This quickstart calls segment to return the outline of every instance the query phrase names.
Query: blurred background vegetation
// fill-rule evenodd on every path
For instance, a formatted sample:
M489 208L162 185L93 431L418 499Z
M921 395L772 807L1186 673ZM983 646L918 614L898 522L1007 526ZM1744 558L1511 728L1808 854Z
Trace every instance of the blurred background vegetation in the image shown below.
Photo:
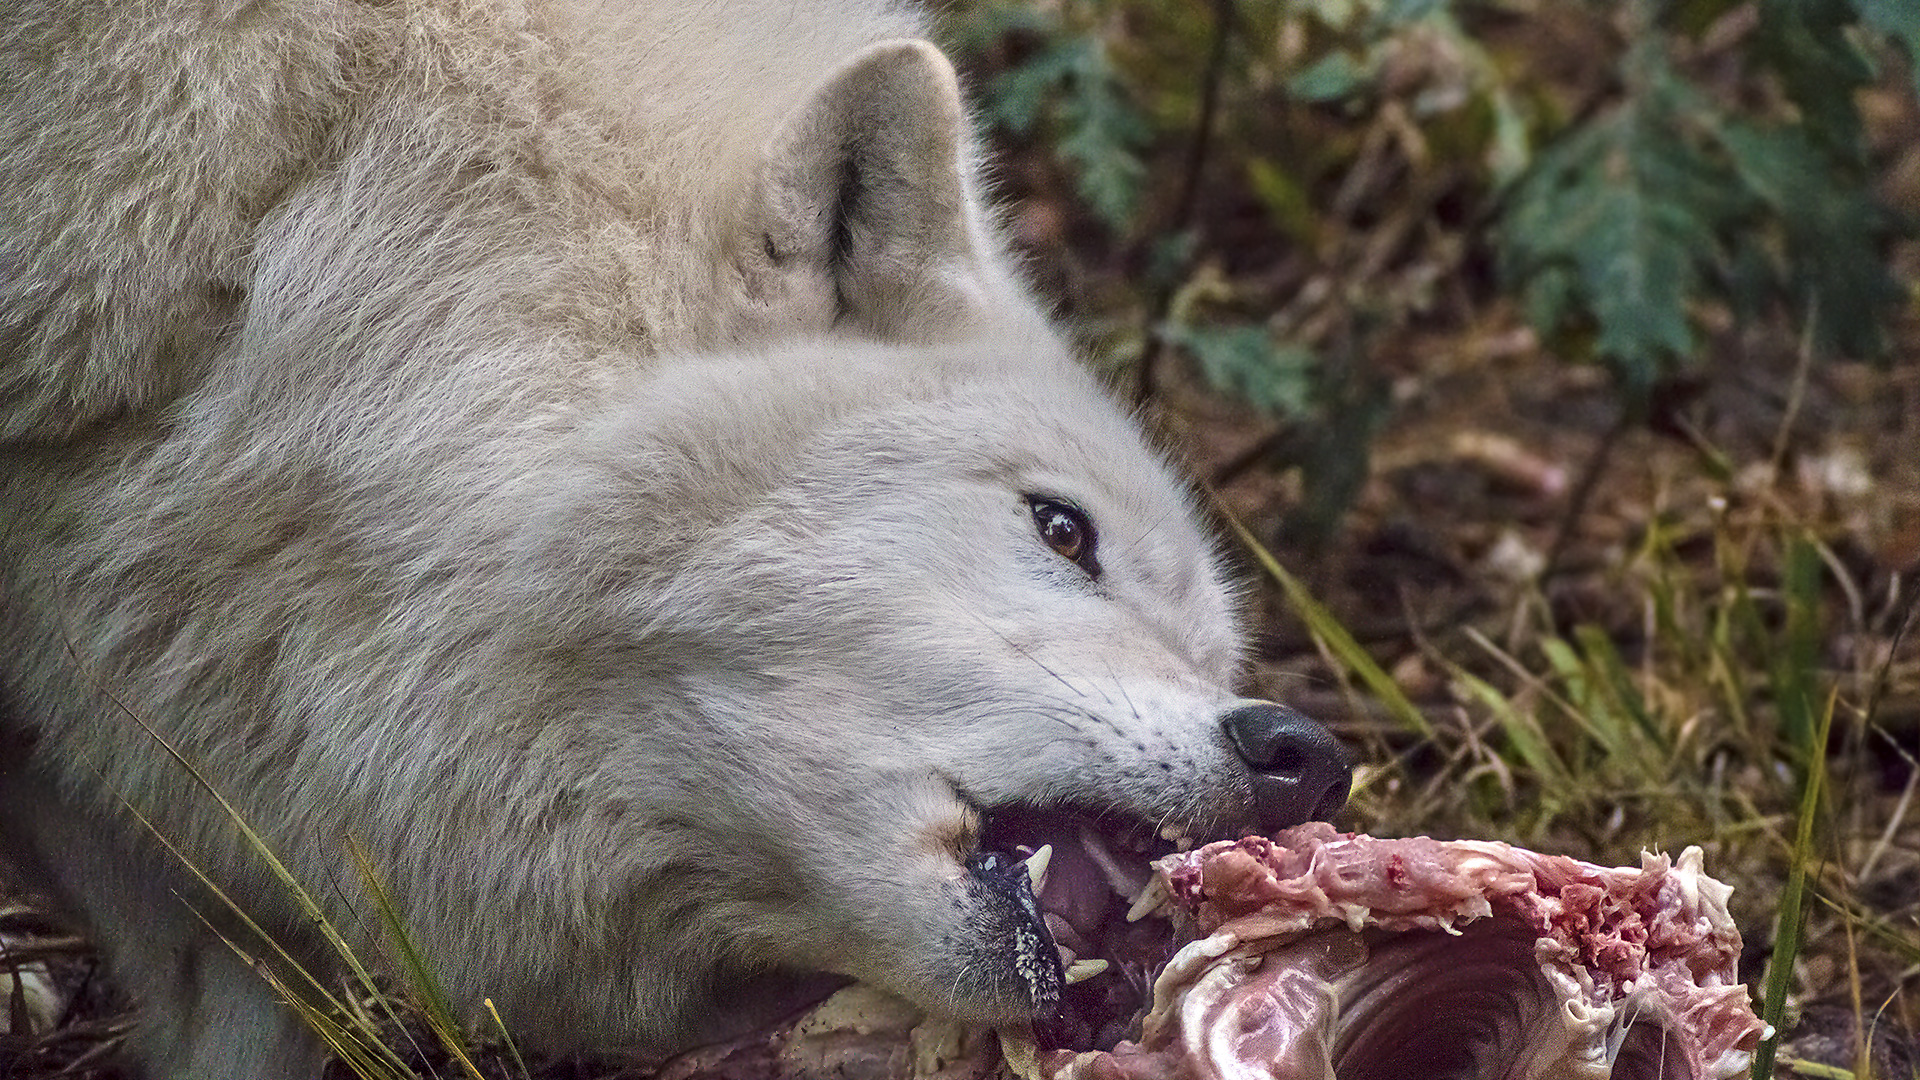
M945 8L947 37L971 80L1016 244L1100 364L1196 472L1262 594L1256 676L1263 691L1307 706L1361 747L1367 763L1349 824L1380 833L1496 837L1616 865L1699 843L1712 871L1735 884L1749 977L1787 1042L1756 1074L1920 1077L1920 826L1912 806L1920 747L1920 631L1911 627L1920 559L1920 3L1915 0L957 0Z

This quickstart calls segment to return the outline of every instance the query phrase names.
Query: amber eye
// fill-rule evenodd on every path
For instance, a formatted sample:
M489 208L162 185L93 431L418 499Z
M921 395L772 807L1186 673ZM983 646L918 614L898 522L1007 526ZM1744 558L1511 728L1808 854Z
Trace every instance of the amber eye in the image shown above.
M1094 527L1081 510L1067 503L1039 496L1029 496L1028 501L1038 535L1052 550L1078 565L1091 576L1098 577L1101 569L1095 557L1097 537Z

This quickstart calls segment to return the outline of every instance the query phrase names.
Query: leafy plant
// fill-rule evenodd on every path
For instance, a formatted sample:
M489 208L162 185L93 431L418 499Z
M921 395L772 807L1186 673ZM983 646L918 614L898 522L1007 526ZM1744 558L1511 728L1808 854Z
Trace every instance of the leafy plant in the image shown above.
M1872 357L1883 352L1886 310L1901 295L1880 254L1894 223L1870 195L1853 92L1871 76L1863 58L1845 35L1855 21L1845 0L1802 4L1761 2L1752 59L1776 74L1799 117L1744 116L1716 103L1689 81L1673 63L1674 32L1649 25L1622 59L1622 99L1553 143L1505 195L1498 240L1503 279L1523 294L1530 320L1545 334L1592 328L1591 352L1614 372L1632 405L1640 406L1657 382L1689 364L1698 350L1693 314L1700 303L1725 302L1751 321L1776 301L1808 325L1825 350Z
M1112 228L1124 228L1132 221L1147 167L1140 152L1152 135L1151 125L1133 101L1129 84L1115 66L1103 37L1075 31L1068 6L1050 11L1005 3L991 8L966 25L965 38L976 47L1003 35L1018 33L1038 43L1021 63L999 75L988 85L985 101L990 119L1015 135L1043 135L1056 154L1076 170L1078 192L1095 214Z
M1309 501L1332 506L1345 484L1298 452L1303 445L1343 439L1331 460L1365 460L1353 426L1323 408L1349 388L1408 327L1434 317L1442 290L1504 289L1558 354L1605 365L1629 414L1642 415L1657 387L1696 366L1707 325L1785 320L1823 355L1881 356L1897 289L1883 252L1905 225L1875 200L1856 93L1877 78L1874 57L1920 50L1920 6L1905 0L1541 0L1525 17L1575 25L1591 44L1593 74L1579 86L1539 69L1500 34L1517 13L1489 0L1332 0L1296 5L1217 0L1204 20L1197 5L1171 0L1066 0L1032 8L960 1L950 23L986 76L987 119L1001 131L1049 144L1076 199L1120 244L1114 255L1132 294L1111 299L1125 325L1104 344L1109 362L1137 367L1142 397L1152 392L1162 349L1185 356L1205 382L1270 414L1280 430L1247 464L1301 468ZM1194 257L1224 241L1266 259L1226 269ZM1225 283L1204 303L1175 303L1210 276Z

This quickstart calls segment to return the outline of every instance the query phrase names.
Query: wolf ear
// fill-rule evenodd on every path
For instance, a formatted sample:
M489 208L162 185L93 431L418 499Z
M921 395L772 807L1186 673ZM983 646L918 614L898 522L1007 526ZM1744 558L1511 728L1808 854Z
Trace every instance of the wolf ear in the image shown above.
M832 281L840 316L886 338L929 339L958 327L983 309L996 274L969 189L966 123L954 69L938 50L924 41L896 40L874 44L848 62L783 123L765 158L764 189L770 214L765 240L768 254L779 263L797 257Z

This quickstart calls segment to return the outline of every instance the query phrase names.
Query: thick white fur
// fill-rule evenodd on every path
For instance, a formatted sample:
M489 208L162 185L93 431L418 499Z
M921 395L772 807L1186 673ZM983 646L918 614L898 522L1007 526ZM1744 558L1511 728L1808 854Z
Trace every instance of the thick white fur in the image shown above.
M364 841L439 973L464 1003L488 994L532 1042L674 1048L726 1033L781 1005L793 972L862 977L964 1018L1006 1020L1024 1009L960 870L984 805L1076 801L1200 828L1249 819L1250 787L1217 725L1238 663L1231 608L1179 486L1073 358L1008 270L980 208L954 76L908 14L873 0L704 0L684 3L278 0L19 0L0 26L0 237L0 840L14 861L85 914L150 1012L144 1049L154 1075L209 1080L314 1075L318 1050L205 924L233 925L122 807L124 797L298 953L324 964L285 896L205 794L106 694L123 700L206 772L364 944L344 838ZM1098 581L1039 541L1025 499L1072 499L1099 528Z

